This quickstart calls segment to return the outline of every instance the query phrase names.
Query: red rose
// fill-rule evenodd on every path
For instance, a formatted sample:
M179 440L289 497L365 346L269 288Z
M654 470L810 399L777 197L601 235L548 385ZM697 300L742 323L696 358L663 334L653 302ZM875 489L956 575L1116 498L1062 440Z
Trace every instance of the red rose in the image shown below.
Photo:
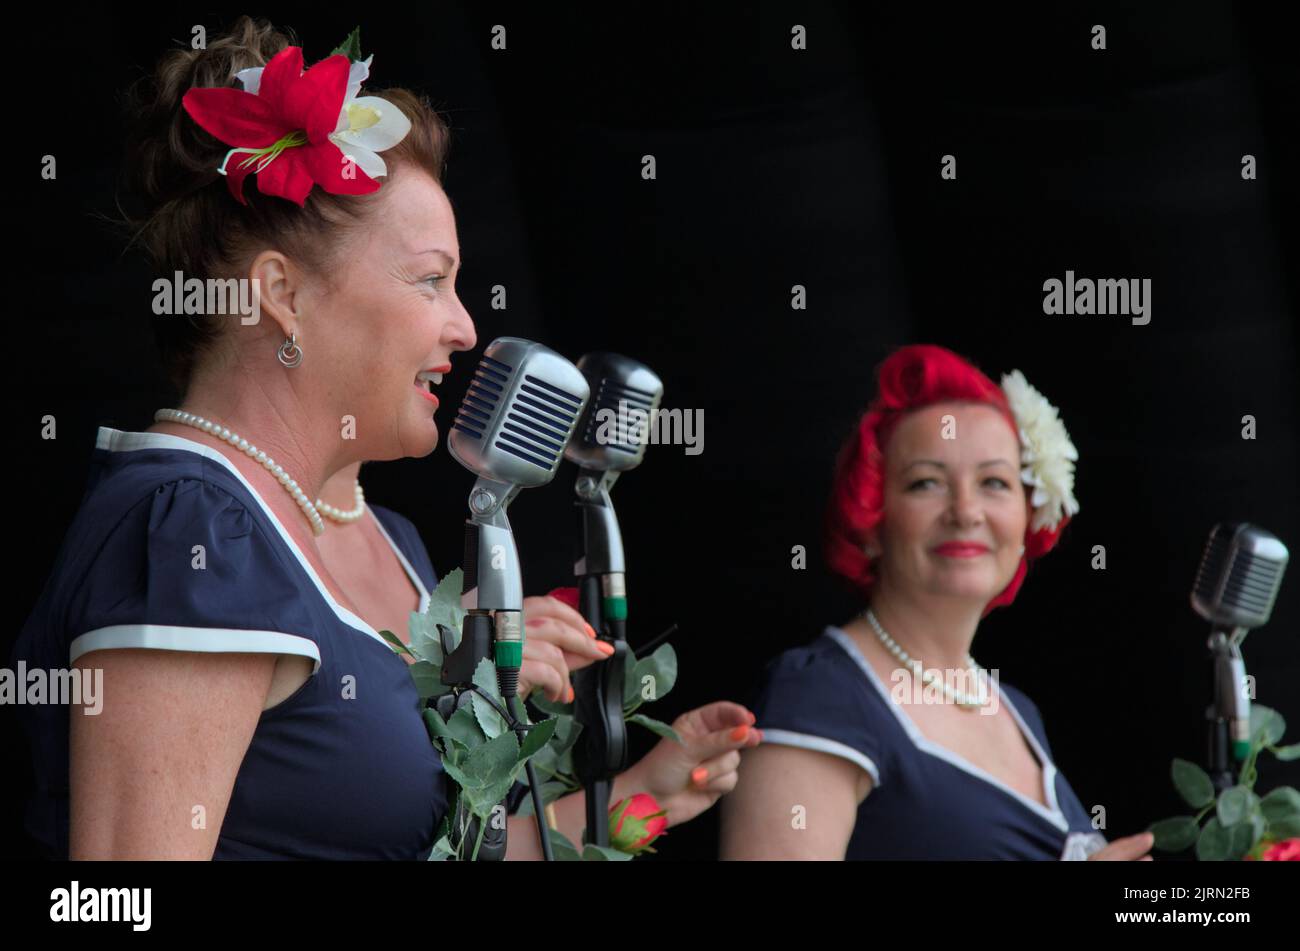
M646 851L655 852L649 845L667 830L666 813L650 794L638 793L617 802L610 810L610 846L635 855Z
M1300 861L1300 838L1294 837L1274 844L1265 851L1262 856L1262 861Z

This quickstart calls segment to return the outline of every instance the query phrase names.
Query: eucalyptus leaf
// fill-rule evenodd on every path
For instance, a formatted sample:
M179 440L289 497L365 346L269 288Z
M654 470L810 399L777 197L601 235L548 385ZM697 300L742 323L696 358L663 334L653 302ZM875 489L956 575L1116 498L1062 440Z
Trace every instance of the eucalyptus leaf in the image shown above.
M1254 829L1251 822L1242 822L1228 828L1229 841L1226 858L1233 861L1239 860L1255 845Z
M391 631L387 630L380 630L378 633L393 646L394 650L398 652L407 654L413 657L415 656L407 645Z
M459 634L463 629L463 621L467 612L461 605L464 575L461 569L457 568L444 575L430 595L430 600L424 614L434 626L431 630L436 630L436 625L440 624Z
M556 719L547 719L533 726L526 734L520 750L520 760L524 761L535 755L547 746L555 731Z
M661 699L669 693L675 684L678 673L678 661L674 648L669 644L663 644L653 652L650 656L637 661L632 674L632 695L630 704L625 677L624 713L632 712L645 702L651 702ZM641 692L647 677L652 678L653 696L645 699Z
M1199 825L1193 817L1181 816L1158 821L1151 826L1150 830L1154 836L1153 848L1172 852L1181 851L1191 846L1197 839L1199 832Z
M663 737L672 739L682 745L682 739L670 725L638 713L626 717L626 722L640 725Z
M1300 816L1288 815L1275 820L1268 820L1265 834L1271 839L1279 841L1300 836Z
M556 829L548 829L548 837L550 841L554 858L558 861L580 861L581 857L571 841Z
M426 614L411 612L408 626L411 640L410 647L412 653L420 659L442 666L444 659L441 640L436 623Z
M447 722L450 735L461 742L472 751L484 743L488 739L479 726L470 705L466 703L461 705Z
M1214 788L1210 777L1197 765L1184 759L1174 758L1171 767L1172 780L1179 794L1190 807L1200 809L1214 801Z
M598 860L613 861L624 861L633 859L632 854L613 848L587 843L584 848L582 859L586 861Z
M1237 785L1226 790L1219 795L1216 806L1216 814L1221 824L1226 827L1231 827L1246 821L1251 810L1259 805L1259 799L1248 787Z
M1294 788L1286 785L1272 790L1259 801L1260 811L1270 823L1293 817L1300 819L1300 793Z
M424 700L449 692L450 688L441 683L441 667L425 660L419 660L410 665L410 673L416 687L419 697Z
M456 855L455 851L452 847L448 837L444 835L435 844L428 858L429 861L444 861L452 859Z
M1232 844L1231 837L1228 831L1221 825L1216 817L1211 817L1202 829L1196 843L1196 854L1198 859L1204 861L1213 861L1224 860L1228 857Z
M1281 714L1271 708L1257 704L1251 706L1250 715L1250 734L1252 744L1259 742L1259 733L1263 732L1262 745L1269 746L1274 745L1280 741L1285 732L1285 721Z
M492 739L497 737L507 730L507 726L498 712L491 705L488 701L476 693L471 693L470 703L478 725L488 739Z
M1273 754L1278 760L1289 761L1300 758L1300 742L1286 746L1276 747L1272 750Z

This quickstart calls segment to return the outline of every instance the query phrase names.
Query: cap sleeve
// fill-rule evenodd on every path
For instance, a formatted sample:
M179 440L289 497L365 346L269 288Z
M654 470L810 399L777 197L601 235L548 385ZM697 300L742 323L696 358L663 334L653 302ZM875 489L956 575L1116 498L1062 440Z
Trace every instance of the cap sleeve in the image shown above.
M889 768L885 730L879 726L879 713L868 692L871 686L863 681L863 674L834 644L823 640L814 644L785 652L767 664L751 707L765 743L793 746L827 753L850 761L868 773L877 787L888 780Z
M65 627L70 663L90 651L119 648L142 648L185 651L277 653L310 657L319 670L320 658L309 601L311 595L300 565L290 565L282 549L240 499L221 487L200 479L182 479L163 483L133 506L108 534L69 601Z

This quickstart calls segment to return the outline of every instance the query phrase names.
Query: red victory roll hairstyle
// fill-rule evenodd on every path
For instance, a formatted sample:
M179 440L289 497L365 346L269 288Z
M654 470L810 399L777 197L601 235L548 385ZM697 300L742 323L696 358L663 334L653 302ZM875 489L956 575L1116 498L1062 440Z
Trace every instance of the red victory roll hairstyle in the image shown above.
M869 534L884 518L885 455L892 431L906 414L940 402L980 403L996 409L1007 421L1023 450L1020 431L1004 391L972 363L940 345L917 344L901 347L888 356L877 369L878 391L839 454L835 467L828 509L825 553L829 567L869 599L877 577L865 548ZM1028 559L1041 557L1054 547L1070 518L1065 515L1053 529L1032 530L1028 519L1024 540L1025 550L1016 573L1008 585L984 607L983 617L995 608L1012 603L1025 577ZM1026 505L1029 509L1031 492L1026 490Z

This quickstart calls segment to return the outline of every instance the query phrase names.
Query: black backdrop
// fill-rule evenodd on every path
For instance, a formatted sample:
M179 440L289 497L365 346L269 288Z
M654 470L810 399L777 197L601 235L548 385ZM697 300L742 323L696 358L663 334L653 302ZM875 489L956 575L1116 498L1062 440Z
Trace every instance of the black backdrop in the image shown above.
M620 350L653 366L666 382L665 406L704 411L704 452L657 445L615 491L629 554L633 646L676 622L682 677L656 714L665 719L713 698L745 699L764 661L859 607L820 568L820 523L833 454L873 390L873 369L895 345L934 341L970 356L994 379L1016 367L1057 406L1080 452L1076 490L1082 508L1057 552L1034 568L1015 604L983 622L973 652L1041 707L1057 762L1087 807L1105 805L1111 839L1180 811L1168 777L1172 756L1200 759L1204 627L1187 598L1205 534L1216 520L1248 519L1300 545L1297 454L1296 61L1286 34L1260 10L1210 3L992 18L803 2L715 10L698 3L611 10L442 4L347 14L275 5L256 10L61 10L31 23L18 45L29 82L17 192L31 209L9 225L16 261L9 375L17 441L8 499L15 526L5 653L37 595L80 496L96 426L145 429L155 407L173 404L149 336L150 275L94 217L110 211L122 136L115 94L199 22L213 35L245 11L295 29L312 63L360 21L363 51L375 53L376 82L425 90L455 128L448 178L465 264L458 287L485 343L504 332L540 339L573 358L590 349ZM431 457L364 467L366 495L415 521L440 572L458 565L469 477L441 446ZM511 509L530 594L570 581L572 469L567 463L551 486L525 493ZM1260 699L1300 724L1296 579L1285 585L1271 624L1245 642ZM1152 279L1152 319L1043 316L1041 283L1070 269L1080 276ZM17 822L27 762L9 709L1 710L6 797L0 854L28 854ZM662 841L661 859L712 859L717 825L712 812ZM444 389L443 434L473 361L463 356ZM1297 782L1296 769L1265 761L1259 788ZM42 182L33 168L42 154L58 156L58 180ZM1259 180L1241 180L1241 156L1257 156ZM1107 50L1089 49L1092 24L1107 26ZM508 287L507 311L488 308L494 284ZM507 26L508 50L489 49L490 28ZM942 154L957 156L958 179L940 180ZM789 48L794 23L807 26L808 50ZM640 158L656 155L657 180L642 181ZM807 310L790 309L793 284L807 287ZM58 439L38 438L44 415L57 417ZM1089 567L1096 544L1107 548L1107 570ZM1240 438L1245 414L1257 418L1258 438ZM808 548L808 568L792 569L794 545Z

